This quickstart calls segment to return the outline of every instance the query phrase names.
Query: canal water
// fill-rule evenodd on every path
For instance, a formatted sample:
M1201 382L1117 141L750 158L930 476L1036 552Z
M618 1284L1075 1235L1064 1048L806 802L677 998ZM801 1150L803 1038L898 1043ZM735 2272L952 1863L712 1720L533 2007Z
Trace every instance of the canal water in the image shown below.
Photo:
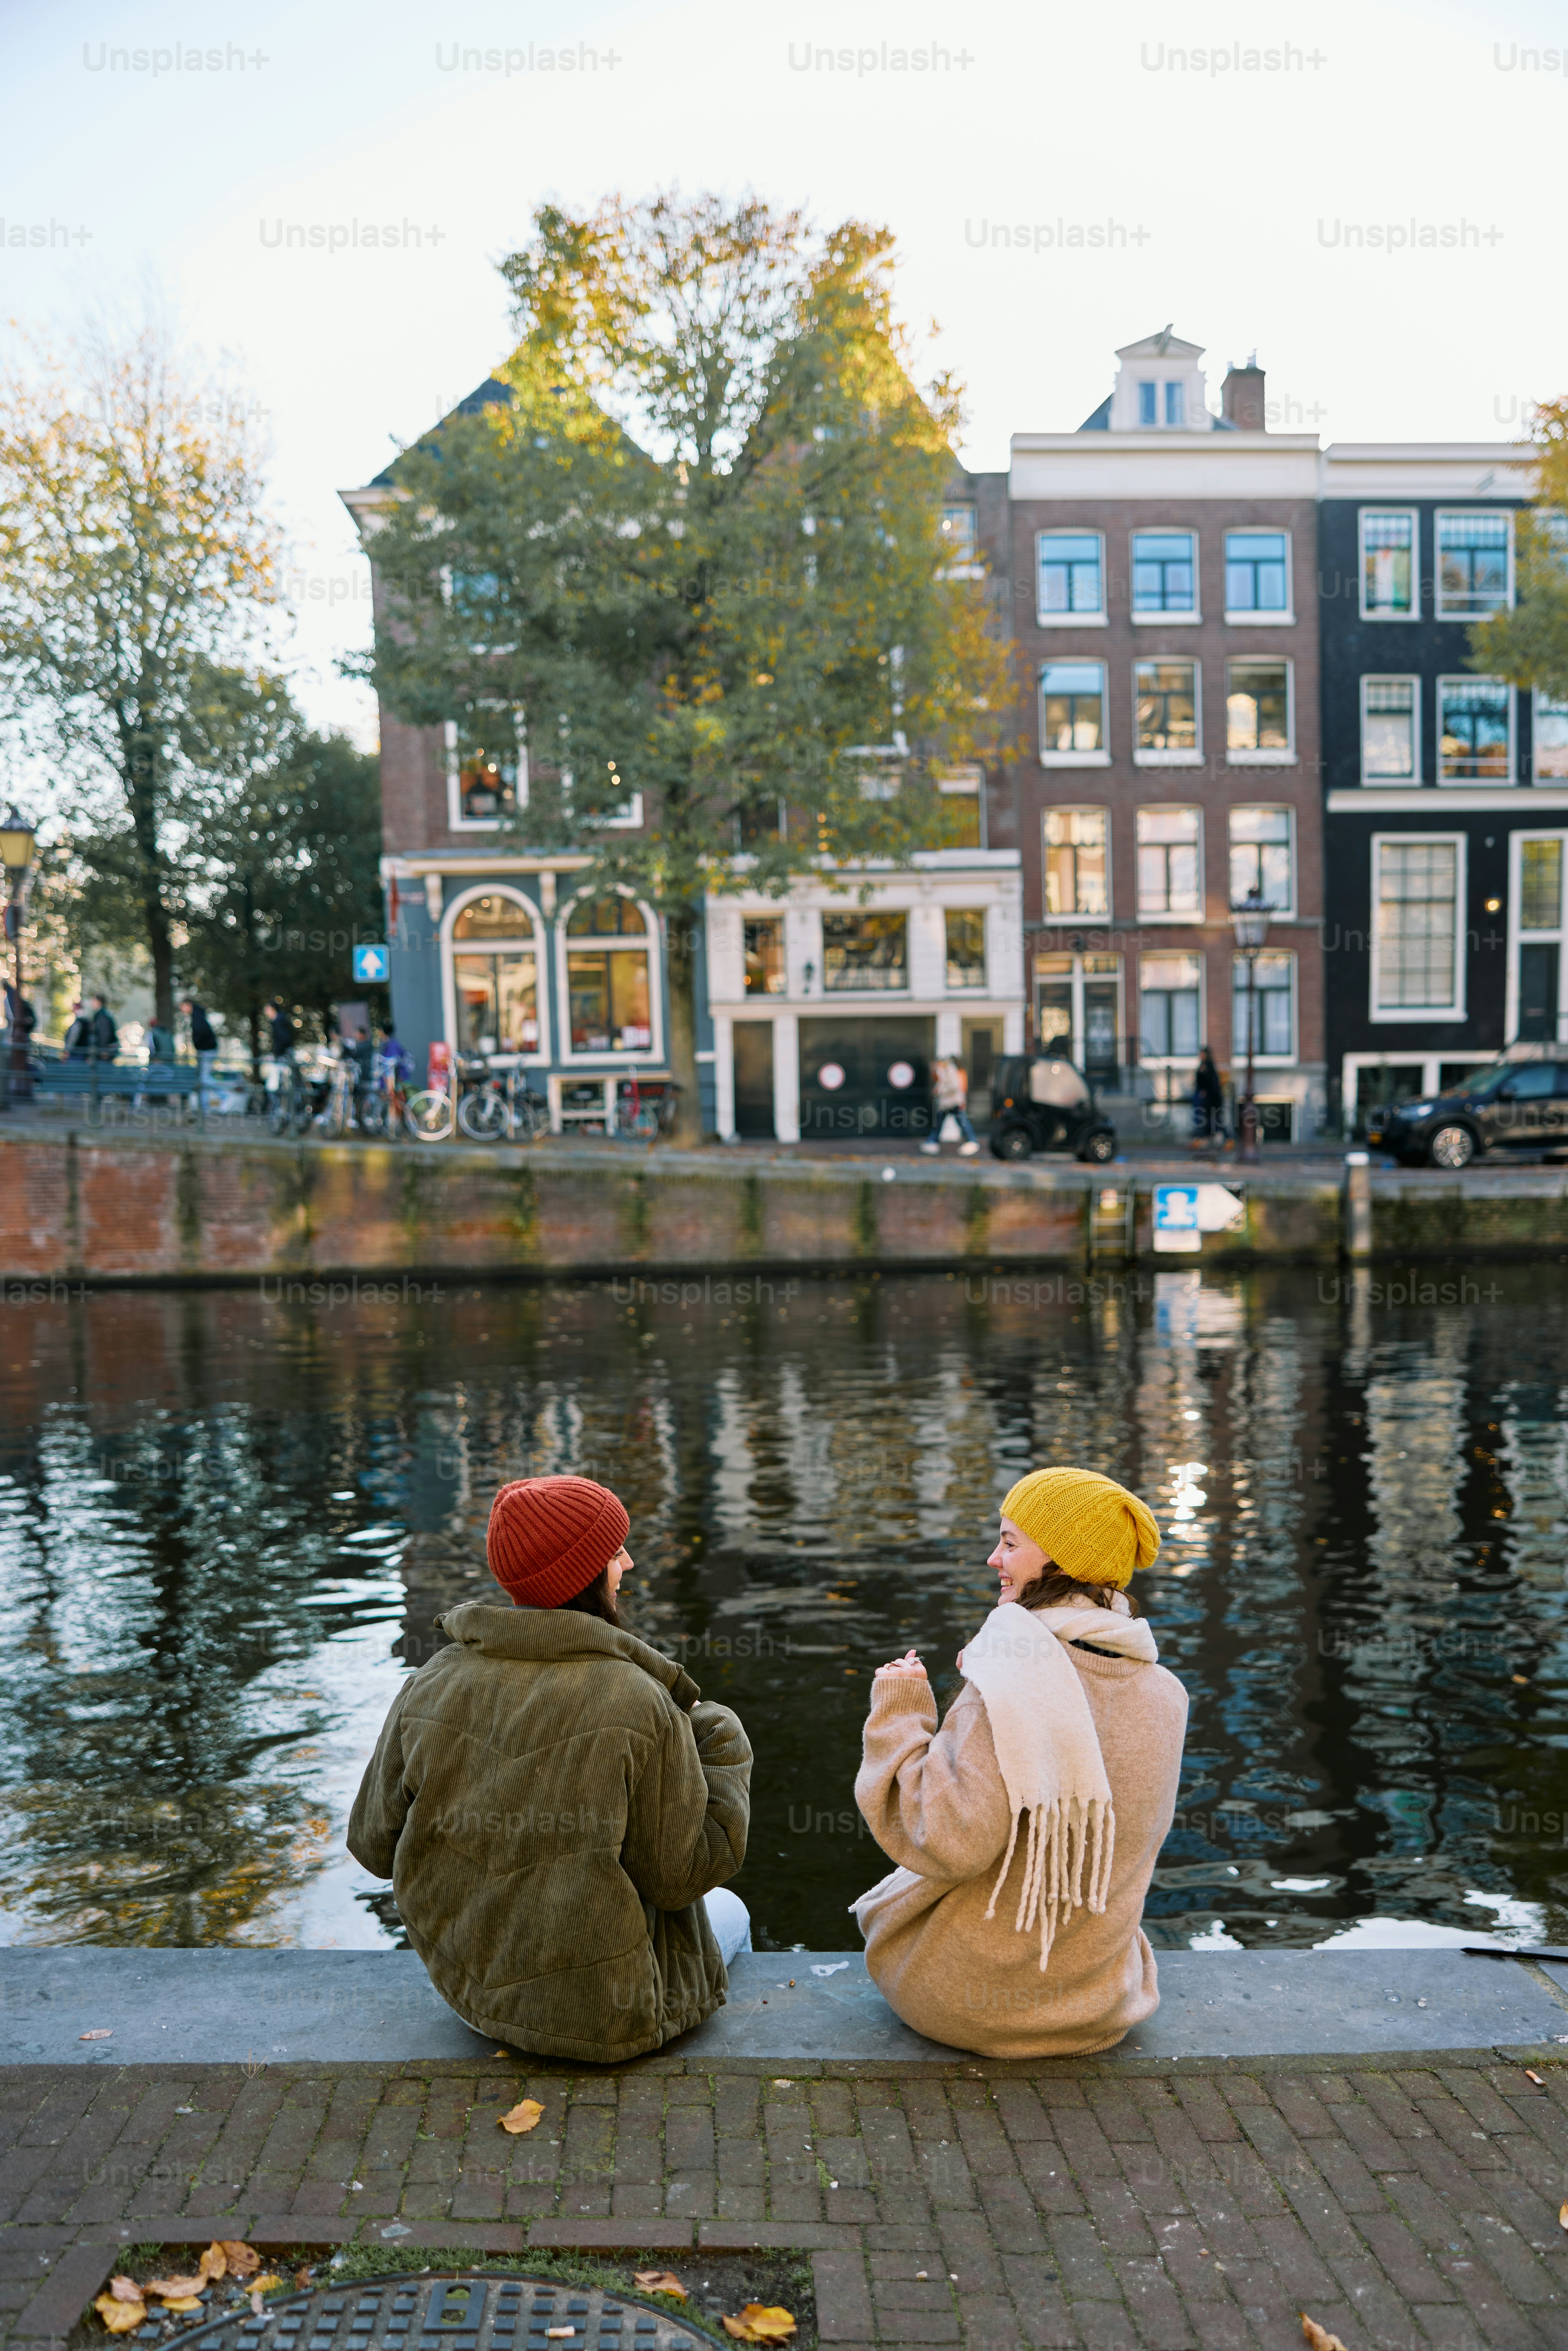
M1557 1265L1212 1276L1187 1270L791 1280L779 1275L540 1287L386 1284L350 1296L264 1290L86 1295L5 1287L0 1382L0 1938L19 1943L378 1945L400 1939L391 1896L346 1855L343 1827L362 1766L402 1676L431 1652L442 1607L488 1593L483 1521L503 1478L572 1469L612 1482L628 1504L637 1573L622 1592L627 1622L742 1714L757 1750L750 1850L740 1879L760 1947L853 1948L848 1903L884 1871L851 1793L872 1671L914 1644L950 1698L956 1653L992 1604L988 1553L999 1495L1029 1466L1080 1462L1123 1479L1155 1506L1166 1548L1139 1587L1164 1656L1192 1697L1182 1797L1148 1904L1156 1945L1301 1947L1334 1940L1568 1939L1567 1294Z

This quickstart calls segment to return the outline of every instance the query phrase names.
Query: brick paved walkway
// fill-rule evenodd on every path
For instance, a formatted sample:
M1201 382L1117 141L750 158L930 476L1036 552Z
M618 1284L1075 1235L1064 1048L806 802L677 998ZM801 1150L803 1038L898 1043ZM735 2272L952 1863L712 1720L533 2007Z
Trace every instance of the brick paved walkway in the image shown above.
M1080 2345L1100 2351L1300 2346L1302 2306L1354 2350L1568 2347L1568 2236L1557 2216L1568 2187L1568 2072L1551 2067L1542 2085L1500 2061L1335 2074L1303 2068L968 2067L949 2076L768 2079L729 2072L706 2078L651 2066L612 2078L519 2074L516 2060L475 2073L453 2067L13 2068L0 2075L0 2320L18 2345L61 2339L126 2242L241 2234L278 2246L380 2240L395 2216L410 2230L397 2244L516 2253L537 2247L714 2252L799 2248L812 2260L823 2346L959 2344L973 2351ZM520 2094L542 2099L546 2116L532 2137L507 2138L496 2119Z

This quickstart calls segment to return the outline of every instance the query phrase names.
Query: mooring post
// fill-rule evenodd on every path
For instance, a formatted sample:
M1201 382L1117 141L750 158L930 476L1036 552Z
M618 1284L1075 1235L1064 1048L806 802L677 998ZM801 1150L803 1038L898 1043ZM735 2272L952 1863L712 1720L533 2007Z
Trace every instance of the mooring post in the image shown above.
M1368 1259L1372 1253L1372 1213L1369 1154L1360 1151L1346 1153L1345 1163L1343 1218L1343 1228L1344 1252L1351 1260Z

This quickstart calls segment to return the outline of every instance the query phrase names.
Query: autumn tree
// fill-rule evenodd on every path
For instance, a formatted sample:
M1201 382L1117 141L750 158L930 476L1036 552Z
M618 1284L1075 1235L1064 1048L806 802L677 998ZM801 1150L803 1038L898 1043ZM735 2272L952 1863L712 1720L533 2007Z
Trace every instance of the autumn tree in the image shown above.
M1568 396L1538 406L1532 426L1537 507L1518 517L1516 534L1516 599L1514 606L1475 626L1470 632L1472 665L1519 686L1538 687L1550 695L1568 700Z
M629 884L662 914L671 977L671 1062L683 1091L678 1134L696 1138L696 971L705 896L744 885L783 893L800 872L892 860L941 840L936 775L995 744L1009 695L1007 650L988 630L982 587L945 565L939 515L959 420L956 388L944 378L919 391L894 310L892 238L853 222L817 236L796 213L662 195L632 205L615 197L580 216L544 206L528 244L502 265L516 301L520 343L504 372L511 402L447 422L394 465L399 498L378 517L372 549L388 597L373 654L381 694L406 723L457 723L460 748L495 750L515 728L528 757L529 797L511 823L532 845L588 851L596 883ZM608 824L638 804L641 825Z
M24 364L0 381L0 705L34 752L55 763L84 925L106 939L135 927L151 957L158 1019L171 1022L177 939L203 831L226 784L202 704L223 699L222 680L246 676L273 590L273 532L263 516L258 462L244 415L204 422L197 389L177 364L167 333L151 325L124 341L90 334L59 359L24 348ZM193 757L193 714L207 763Z

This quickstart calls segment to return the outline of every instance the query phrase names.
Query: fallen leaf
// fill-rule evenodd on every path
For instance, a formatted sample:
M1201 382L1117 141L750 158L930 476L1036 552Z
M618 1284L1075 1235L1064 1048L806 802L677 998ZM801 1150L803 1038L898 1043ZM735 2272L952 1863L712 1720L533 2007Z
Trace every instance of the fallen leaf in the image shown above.
M634 2273L634 2281L639 2290L649 2293L664 2293L685 2300L687 2292L673 2271L650 2269Z
M108 2027L87 2031L78 2035L78 2040L85 2042L100 2040L113 2037L113 2031Z
M222 2250L226 2257L229 2274L236 2276L249 2276L260 2270L262 2258L247 2244L240 2241L222 2241Z
M779 2306L769 2306L752 2303L746 2305L738 2318L723 2316L723 2325L732 2336L743 2342L777 2345L786 2342L796 2331L796 2321L789 2311Z
M202 2310L205 2306L200 2297L193 2295L186 2297L172 2297L165 2300L162 2305L164 2311L183 2314Z
M200 2294L207 2281L200 2275L175 2275L150 2281L143 2291L147 2294L156 2294L163 2299L180 2299Z
M141 2301L144 2299L143 2289L134 2281L126 2275L117 2275L110 2278L109 2291L115 2299L127 2302Z
M313 2273L308 2266L301 2266L296 2273L295 2283L298 2290L308 2289L313 2283Z
M1342 2339L1330 2332L1303 2312L1301 2314L1303 2336L1312 2351L1347 2351Z
M256 2296L278 2290L284 2283L282 2277L276 2273L267 2273L254 2279L250 2290L253 2308L256 2308Z
M526 2098L498 2118L499 2126L512 2135L521 2135L531 2131L537 2126L544 2113L542 2102Z
M214 2240L199 2257L198 2268L203 2278L209 2280L220 2280L227 2273L228 2266L227 2257L223 2243Z
M99 2294L94 2304L108 2331L116 2334L131 2332L143 2323L148 2314L143 2302L121 2300L111 2291Z

